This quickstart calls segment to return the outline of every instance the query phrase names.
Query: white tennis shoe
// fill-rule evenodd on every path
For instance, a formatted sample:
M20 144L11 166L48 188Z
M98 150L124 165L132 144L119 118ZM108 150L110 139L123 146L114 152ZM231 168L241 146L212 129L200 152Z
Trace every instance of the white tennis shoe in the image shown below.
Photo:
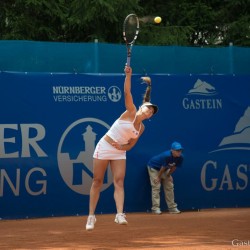
M87 221L86 226L86 230L89 231L94 229L94 224L95 226L96 220L95 215L89 215Z
M118 224L123 225L127 225L128 223L126 219L126 215L123 213L117 213L114 221Z
M172 214L178 214L182 212L176 208L171 208L173 209L169 209L169 213Z
M157 210L152 210L152 213L157 215L161 215L162 213L163 212L159 209L155 209Z

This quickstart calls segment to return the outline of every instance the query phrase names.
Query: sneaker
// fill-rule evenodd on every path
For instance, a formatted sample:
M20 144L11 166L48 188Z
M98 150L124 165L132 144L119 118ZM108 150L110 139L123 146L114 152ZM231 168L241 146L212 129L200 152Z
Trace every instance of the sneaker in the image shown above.
M163 212L159 209L155 209L157 210L152 210L152 213L157 215L161 215L162 213Z
M182 212L176 208L171 208L173 209L169 209L169 213L172 214L178 214Z
M95 226L96 220L95 215L89 215L87 221L86 225L86 229L87 231L95 229L94 228L94 224Z
M125 225L128 224L128 223L126 219L126 215L123 213L118 213L118 215L117 213L114 221L119 224L121 225Z

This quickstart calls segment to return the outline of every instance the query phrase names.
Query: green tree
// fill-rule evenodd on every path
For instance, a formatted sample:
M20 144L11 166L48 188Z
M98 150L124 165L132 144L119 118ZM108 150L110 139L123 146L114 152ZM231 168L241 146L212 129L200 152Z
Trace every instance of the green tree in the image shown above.
M51 41L55 41L60 40L63 35L63 21L65 18L66 6L64 0L51 1L45 0L11 0L7 1L4 1L1 6L2 10L1 21L3 24L3 31L1 34L1 39L30 40Z
M231 41L234 45L241 46L250 46L250 13L249 15L250 4L250 0L139 0L53 0L1 0L0 11L0 39L9 40L17 39L22 40L80 42L92 42L97 38L100 42L115 43L122 43L122 24L125 17L130 13L136 13L141 19L141 27L137 44L148 45L174 45L197 46L227 46ZM156 25L153 21L154 16L162 16L162 23ZM147 22L143 21L143 17L149 17Z
M68 30L67 34L68 34L71 41L83 41L88 42L97 39L101 42L107 42L114 43L121 42L121 29L123 21L127 14L132 12L136 13L141 10L138 4L139 0L129 0L125 1L109 0L103 0L95 1L87 0L81 1L77 0L73 0L71 5L70 12L68 18Z
M231 41L234 45L243 46L250 46L250 11L249 13L250 7L250 0L231 0L226 2L226 6L220 6L220 10L218 12L217 21L220 17L221 22L217 24L222 35L222 40L223 40L222 44L229 44Z
M250 13L249 15L250 4L250 0L170 0L166 1L160 0L150 0L146 1L142 1L145 6L145 14L150 10L153 15L159 15L163 17L163 22L160 26L152 28L152 25L144 29L143 33L150 38L149 41L154 44L173 45L206 46L227 46L231 42L236 45L241 46L249 46L250 40Z

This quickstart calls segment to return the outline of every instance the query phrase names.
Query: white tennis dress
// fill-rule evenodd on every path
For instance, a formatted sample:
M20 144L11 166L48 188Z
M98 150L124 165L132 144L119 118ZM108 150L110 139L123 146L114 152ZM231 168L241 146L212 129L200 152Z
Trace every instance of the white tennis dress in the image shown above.
M128 121L117 119L106 134L107 135L113 140L117 142L122 145L126 144L128 143L130 139L138 137L141 129L141 125L138 132L134 127L134 123L136 116L133 121ZM119 150L114 147L109 143L102 137L96 146L93 156L94 158L99 159L113 160L120 159L126 159L126 151L122 150Z

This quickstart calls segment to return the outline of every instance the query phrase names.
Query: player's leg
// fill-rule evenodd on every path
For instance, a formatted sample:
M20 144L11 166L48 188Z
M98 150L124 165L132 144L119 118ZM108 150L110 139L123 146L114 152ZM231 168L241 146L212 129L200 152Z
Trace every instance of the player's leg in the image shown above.
M164 173L162 180L163 190L164 190L165 200L166 202L170 213L179 213L181 212L177 209L177 205L175 201L174 190L174 185L172 176L169 177L166 175L167 173L168 172Z
M126 163L124 159L120 159L122 160L112 160L110 166L111 164L111 169L114 181L114 198L116 203L117 213L121 213L123 212L124 198L124 181L126 169Z
M100 192L102 186L105 173L109 162L108 160L104 160L94 159L93 162L93 179L90 191L89 210L89 214L86 226L86 230L90 230L94 229L94 225L96 221L95 215L94 215L98 200L99 200Z
M158 175L158 171L152 168L148 167L148 171L150 179L151 189L151 193L152 205L151 209L153 213L157 214L161 214L162 213L160 209L160 195L161 183L155 183L155 179L157 179Z
M94 214L98 200L99 200L100 192L103 182L104 177L109 161L107 160L93 159L93 178L92 185L90 191L90 197L89 210L89 214Z
M114 185L114 197L116 205L117 212L115 220L116 223L121 224L127 224L127 222L125 214L123 213L124 205L124 181L126 170L126 161L125 159L121 159L119 160L113 160L110 162L111 170L113 175Z

